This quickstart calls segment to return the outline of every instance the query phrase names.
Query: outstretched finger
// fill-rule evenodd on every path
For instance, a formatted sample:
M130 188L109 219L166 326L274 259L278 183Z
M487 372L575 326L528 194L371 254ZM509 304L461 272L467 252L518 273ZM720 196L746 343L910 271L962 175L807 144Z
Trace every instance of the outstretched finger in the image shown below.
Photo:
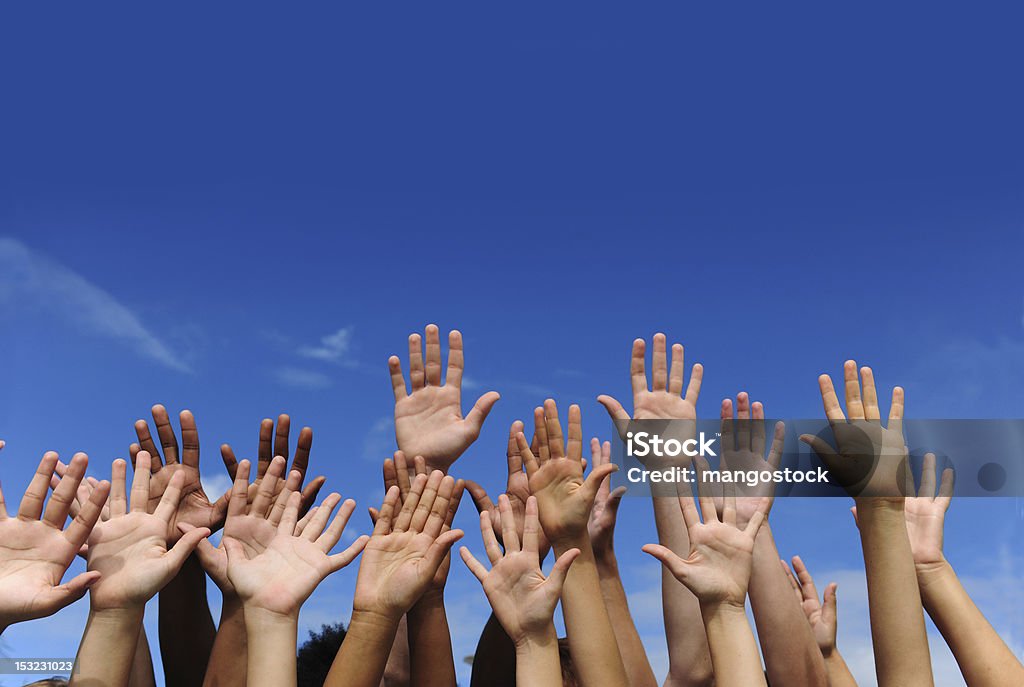
M552 584L560 597L560 595L569 570L573 563L580 554L580 549L576 548L572 548L562 553L556 560L549 575L545 584Z
M58 459L58 453L50 451L45 453L40 462L21 501L18 513L18 517L22 519L38 520L42 514L44 505L51 479L54 473Z
M467 547L462 546L459 551L462 559L473 575L482 583L488 574L487 568L474 557Z
M682 345L677 343L672 345L671 354L671 364L669 372L668 387L668 392L674 396L682 395L684 374L684 350Z
M150 458L147 452L141 451L136 458L136 465L133 477L129 501L129 508L131 512L148 512L150 491L150 482L152 475L149 462ZM176 478L180 473L183 480L184 476L180 471L175 474Z
M461 389L464 366L464 354L462 336L458 330L452 330L449 334L449 342L448 365L445 380L445 385L452 385L457 389Z
M860 383L858 377L858 370L856 362L852 360L847 360L844 364L844 384L847 415L850 420L865 420L865 415L864 408L860 393Z
M662 333L656 333L653 338L652 355L652 391L666 391L668 382L668 368L666 344L666 336Z
M55 528L62 529L74 504L79 486L84 476L89 461L85 453L77 453L71 460L45 508L43 520Z
M630 367L630 373L632 389L634 396L634 400L639 394L649 391L645 368L645 349L646 343L641 337L634 340L631 354Z
M170 421L168 412L163 405L158 404L153 406L151 410L154 421L163 452L163 461L165 465L168 465L179 462L179 447L177 439Z
M106 481L101 481L93 489L88 499L82 506L64 533L66 539L76 550L84 545L93 529L101 514L110 492L110 483Z
M317 545L325 552L330 552L338 543L349 520L356 507L356 502L352 499L346 499L327 528L316 541Z
M199 465L200 451L199 437L196 423L193 414L188 409L181 411L179 417L179 421L181 429L182 449L181 458L183 464L198 469Z
M690 379L685 396L685 400L695 407L697 403L702 384L703 372L703 367L699 362L692 367Z
M405 398L408 394L400 359L398 356L391 355L388 360L389 371L393 389L394 397L396 402Z
M430 324L426 326L425 335L425 348L426 352L425 361L425 377L427 386L441 386L441 348L439 334L439 328L434 324Z

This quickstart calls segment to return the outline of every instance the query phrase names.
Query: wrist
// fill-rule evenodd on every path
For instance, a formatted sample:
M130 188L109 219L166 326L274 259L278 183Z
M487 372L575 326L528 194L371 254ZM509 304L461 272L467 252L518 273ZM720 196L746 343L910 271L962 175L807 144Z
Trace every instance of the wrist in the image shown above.
M892 497L874 496L860 496L854 498L857 509L858 522L863 513L888 512L899 512L901 515L905 509L905 497L901 496Z
M519 636L512 638L517 656L523 656L538 651L549 650L553 646L557 647L558 640L556 631L553 622L549 622L545 626L541 627L524 630Z
M584 526L581 531L574 531L562 533L550 539L551 546L555 553L556 557L568 550L574 548L578 548L582 552L589 552L593 558L594 553L587 530Z
M940 580L953 572L952 567L944 557L939 560L919 563L915 562L915 570L918 581L918 585L922 590L935 582Z
M618 576L618 570L617 559L611 547L602 547L593 549L593 554L599 573L603 576Z
M90 623L100 623L106 625L128 626L141 623L144 617L145 605L131 605L133 606L100 608L94 607L90 607Z
M746 615L745 600L723 599L711 601L699 601L699 605L702 617L706 624L709 620L722 619L731 619L741 616L746 623Z
M425 591L417 601L413 605L408 612L410 618L440 609L444 610L444 586L437 588L431 588Z
M264 631L273 628L297 626L298 611L284 613L268 609L256 605L242 604L247 631Z

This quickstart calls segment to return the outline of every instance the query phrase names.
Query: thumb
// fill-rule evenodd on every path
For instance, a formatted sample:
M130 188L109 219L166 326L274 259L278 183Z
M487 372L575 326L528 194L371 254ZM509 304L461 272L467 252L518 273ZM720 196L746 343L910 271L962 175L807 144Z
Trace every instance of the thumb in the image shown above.
M204 537L198 541L195 551L201 564L207 571L217 563L217 550L209 540L208 538ZM196 527L188 523L181 522L177 525L179 530L186 534L196 530Z
M560 595L570 567L574 561L581 553L579 549L575 548L566 551L558 557L547 580L547 584L552 584L560 597Z
M667 567L676 578L681 581L686 577L687 572L685 564L676 554L669 549L663 546L654 544L647 544L642 547L642 551L654 557Z
M482 512L486 511L491 512L495 512L495 506L484 488L477 483L471 480L465 480L465 489L469 491L478 512Z
M621 503L622 497L627 493L627 486L621 486L612 491L606 504L606 509L612 514L613 518L617 516L617 511Z
M618 466L610 463L599 466L596 466L587 477L582 487L587 498L591 503L595 499L603 481L607 477L618 470Z
M486 393L478 399L470 412L466 417L466 421L473 430L474 434L478 435L482 427L484 421L494 405L498 401L501 396L496 392L492 391Z
M822 619L827 625L835 627L837 620L837 583L830 583L826 589L824 595L824 601L822 609Z
M100 579L101 575L98 571L89 571L78 575L67 582L52 588L44 594L43 607L48 615L52 614L83 597L88 590Z
M211 534L210 530L204 526L200 528L195 528L185 533L170 550L166 552L165 559L175 572L180 569L188 557L196 548L201 540L203 540Z

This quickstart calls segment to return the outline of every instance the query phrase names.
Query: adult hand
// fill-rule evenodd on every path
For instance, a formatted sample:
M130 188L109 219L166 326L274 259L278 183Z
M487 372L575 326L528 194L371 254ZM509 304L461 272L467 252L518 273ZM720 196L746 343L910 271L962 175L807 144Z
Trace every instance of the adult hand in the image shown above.
M685 396L683 396L684 362L684 347L680 344L672 345L671 368L668 364L665 334L659 333L653 336L653 384L649 387L645 367L645 341L637 338L633 344L630 371L633 394L633 420L696 420L696 402L697 404L703 376L703 366L698 363L693 366ZM617 400L607 395L600 395L597 400L605 407L613 421L628 421L631 417Z
M736 418L733 417L733 402L729 399L723 399L721 407L721 470L735 471L776 472L780 464L785 436L785 425L781 421L775 424L773 440L766 459L765 454L766 436L763 405L759 402L750 403L748 393L740 392L736 398ZM775 482L758 482L753 485L744 482L734 483L736 493L737 525L743 527L760 508L762 498L768 498L770 508L775 489ZM721 499L716 499L716 505L721 509Z
M518 446L517 435L524 430L523 422L516 420L510 427L507 449L507 456L508 475L505 493L509 501L517 535L522 540L525 521L525 512L527 500L531 494L528 477L524 469L524 463ZM503 543L501 513L483 488L478 483L466 480L466 488L470 494L479 513L488 512L494 534L498 542ZM538 552L542 561L546 556L550 545L542 530L538 535ZM530 444L535 455L540 451L536 432Z
M148 486L149 496L148 512L153 513L174 476L181 473L182 500L175 510L174 519L169 525L167 536L169 546L182 537L182 531L177 525L182 523L215 531L223 526L227 505L227 493L212 504L202 486L199 468L200 447L198 433L194 417L189 410L183 410L179 416L182 440L181 449L164 405L153 405L152 415L163 452L162 459L147 422L141 419L136 421L135 426L138 442L130 445L129 450L132 463L136 468L137 457L143 450L150 455L153 476Z
M916 497L906 498L904 513L915 566L919 569L932 567L945 562L943 551L943 529L945 515L951 504L954 484L954 471L949 467L943 471L937 497L935 492L936 486L936 456L932 453L928 453L924 456L920 486Z
M441 378L441 349L437 325L430 324L425 328L426 352L425 361L421 348L421 338L417 333L409 336L410 394L407 390L400 359L393 355L388 360L395 399L395 428L398 447L408 456L423 456L428 468L446 473L450 467L478 437L483 423L491 409L500 397L496 391L487 392L479 398L468 415L462 418L461 391L464 364L462 335L455 329L449 333L449 352L447 373L443 385Z
M61 579L94 528L109 493L109 482L100 482L69 526L65 527L72 501L86 470L88 459L84 453L75 454L65 474L58 482L49 503L44 504L58 458L55 452L47 452L43 457L25 493L16 516L9 518L0 490L0 630L16 622L49 616L80 598L101 577L98 571L85 572L62 584Z
M502 514L504 553L495 536L489 512L485 510L480 515L480 525L486 551L492 565L490 572L464 546L459 551L467 566L481 583L496 617L511 640L518 645L531 637L542 634L552 626L553 616L569 567L580 553L579 549L568 549L556 560L550 576L546 579L540 567L539 546L540 531L536 497L527 497L525 520L521 547L509 498L502 494L499 498L499 510Z
M94 611L141 607L172 579L199 542L211 533L206 527L195 528L180 536L171 550L167 548L167 530L176 519L186 477L183 471L177 471L161 490L162 495L152 513L147 510L151 499L151 482L155 480L151 472L151 461L149 451L141 450L135 456L135 470L130 499L126 491L126 462L120 459L113 462L108 521L98 522L89 537L88 569L101 574L92 587L91 604Z
M595 556L599 559L614 556L613 538L618 509L622 497L628 489L624 486L617 487L614 491L610 487L610 475L602 480L597 492L588 523L588 531ZM597 437L591 439L591 463L594 468L611 464L611 443L606 441L602 444Z
M560 543L565 544L587 535L587 528L592 508L599 488L604 479L618 469L614 464L595 465L587 479L583 478L581 417L579 405L570 406L568 418L568 438L564 441L555 400L547 399L542 408L535 409L535 430L539 444L538 456L533 454L522 432L517 434L517 442L526 467L530 489L538 502L540 522L546 536L558 549Z
M799 556L792 557L793 568L792 572L784 561L780 561L795 592L798 601L811 627L818 646L823 656L827 658L836 650L837 622L837 583L831 583L827 586L824 594L823 601L819 601L818 593L812 577Z
M814 435L805 434L799 438L812 447L837 481L855 498L872 497L902 502L903 497L914 494L913 476L909 467L908 454L902 431L904 404L904 390L894 386L887 427L882 427L875 383L870 367L862 367L860 371L861 381L858 381L856 361L849 360L844 363L844 381L846 406L849 422L840 405L831 378L826 374L819 376L819 386L826 415L833 432L838 452L822 439Z
M716 508L714 499L698 481L700 508L705 520L702 524L693 496L685 484L686 493L680 495L678 500L689 535L690 548L689 555L684 560L665 546L646 544L642 550L660 560L676 578L696 595L703 606L729 605L740 608L744 606L750 575L755 536L770 507L770 499L762 499L757 510L743 529L738 527L734 492L730 489L726 491L721 512ZM694 459L704 471L708 468L706 459L699 457Z
M443 530L456 480L435 470L429 477L417 475L411 486L409 494L399 509L399 486L394 486L389 489L376 521L373 533L364 550L356 583L353 606L355 612L380 615L395 621L412 607L431 583L454 542L464 536L461 530Z
M290 491L279 518L258 503L246 511L246 501L250 464L243 460L237 468L222 546L226 554L226 576L246 608L256 608L283 616L296 617L301 605L324 578L348 565L359 554L369 537L360 537L344 551L330 555L356 505L351 499L344 502L333 520L329 517L342 498L338 493L331 493L301 531L296 533L301 496L297 491ZM269 496L273 488L266 488L262 496Z
M304 489L302 486L307 472L313 437L313 430L308 426L301 429L294 454L290 454L290 415L280 414L277 419L276 427L273 419L267 417L261 421L259 429L257 476L249 487L250 501L275 457L280 456L287 460L292 455L291 467L288 472L290 478L292 472L299 472L298 488L302 488L300 514L305 514L315 501L319 491L327 479L323 476L317 476ZM230 444L223 444L220 448L222 459L231 479L235 480L238 462ZM278 491L283 488L284 482L277 482Z

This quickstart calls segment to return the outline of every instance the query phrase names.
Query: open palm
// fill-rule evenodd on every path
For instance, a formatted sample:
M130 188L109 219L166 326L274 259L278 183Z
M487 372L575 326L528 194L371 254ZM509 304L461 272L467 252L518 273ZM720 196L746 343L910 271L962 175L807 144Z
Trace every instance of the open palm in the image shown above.
M479 435L484 420L499 397L496 392L489 392L480 397L469 414L463 418L461 404L461 391L463 368L462 336L458 331L452 331L449 336L448 371L443 385L441 378L441 352L438 328L429 324L425 331L426 345L426 357L424 362L420 337L417 333L409 336L409 353L411 394L407 392L400 359L394 355L388 360L395 397L395 428L398 447L409 457L423 456L428 467L446 472Z
M665 334L657 333L653 338L652 364L653 368L652 382L649 386L645 368L645 343L643 339L636 339L633 344L630 370L634 408L632 416L612 396L602 395L598 399L605 407L613 421L644 420L696 420L696 406L702 381L703 367L699 363L693 366L688 387L683 396L684 360L684 350L681 344L672 345L671 368L668 363Z

